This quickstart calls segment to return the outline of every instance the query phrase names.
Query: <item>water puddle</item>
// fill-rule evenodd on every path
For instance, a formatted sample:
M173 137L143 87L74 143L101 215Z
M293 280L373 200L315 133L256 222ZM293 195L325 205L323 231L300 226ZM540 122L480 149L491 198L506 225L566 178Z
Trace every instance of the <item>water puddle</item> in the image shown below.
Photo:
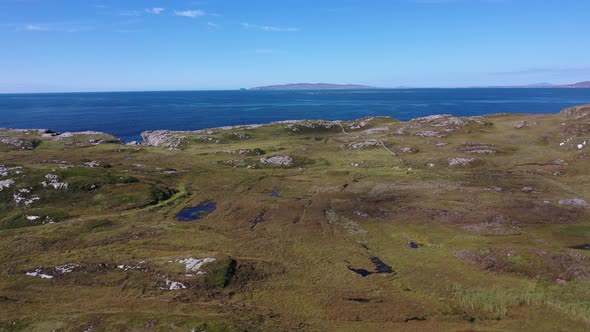
M377 257L372 257L371 260L375 267L375 271L369 271L365 269L356 269L351 267L347 267L349 270L362 276L362 277L366 277L373 274L394 274L395 272L393 268L387 264L385 263Z
M583 245L578 245L569 247L570 249L585 250L590 250L590 244L581 244Z
M181 222L189 222L203 219L205 217L215 211L218 205L213 201L207 200L194 207L182 209L176 216L177 220Z
M363 303L367 303L371 301L370 299L362 298L349 298L346 300L353 302Z
M281 197L280 193L276 191L272 191L271 193L271 197Z
M376 257L372 257L371 260L375 266L377 271L376 273L382 273L389 274L394 273L394 271L392 267L386 264L378 258Z
M263 212L260 212L256 219L251 222L251 224L250 229L252 230L260 223L265 221L265 211L261 211Z
M413 317L405 319L405 321L406 323L412 321L424 321L427 319L424 317L420 316L417 316Z
M362 277L366 277L372 274L374 274L375 273L364 269L356 269L349 267L348 268L349 270L362 276Z

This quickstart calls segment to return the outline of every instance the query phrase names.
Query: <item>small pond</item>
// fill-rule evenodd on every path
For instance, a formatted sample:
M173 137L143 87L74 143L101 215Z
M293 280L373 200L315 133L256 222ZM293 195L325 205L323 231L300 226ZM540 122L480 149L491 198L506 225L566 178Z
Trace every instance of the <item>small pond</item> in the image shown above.
M198 220L202 219L216 210L217 204L211 200L207 200L194 207L186 208L180 211L176 216L177 220L181 222L189 222Z
M366 277L373 274L395 274L395 272L393 268L389 265L383 262L383 261L376 257L371 257L371 261L375 267L375 271L369 271L365 269L356 269L349 266L347 268L351 271L363 277Z

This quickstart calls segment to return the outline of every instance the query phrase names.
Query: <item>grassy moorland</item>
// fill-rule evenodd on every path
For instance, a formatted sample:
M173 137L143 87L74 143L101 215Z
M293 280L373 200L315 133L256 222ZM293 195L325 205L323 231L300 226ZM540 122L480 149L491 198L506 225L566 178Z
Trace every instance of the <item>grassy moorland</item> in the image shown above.
M554 115L496 115L472 118L437 116L402 122L382 117L346 122L305 121L192 132L159 132L146 134L148 145L121 145L116 138L97 133L59 134L41 131L0 130L0 331L563 331L588 331L590 325L590 106L570 109ZM196 220L179 222L177 214Z

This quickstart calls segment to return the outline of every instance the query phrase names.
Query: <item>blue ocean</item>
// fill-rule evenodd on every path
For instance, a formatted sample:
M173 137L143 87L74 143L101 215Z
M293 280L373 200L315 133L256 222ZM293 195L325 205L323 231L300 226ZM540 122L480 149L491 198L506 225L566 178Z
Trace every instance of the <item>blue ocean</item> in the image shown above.
M141 131L157 129L192 130L230 125L265 123L281 120L302 119L350 120L368 116L389 116L402 120L428 115L447 113L459 116L468 116L498 113L557 113L563 108L579 104L590 103L590 89L491 89L403 89L339 91L220 91L65 93L39 94L0 94L0 127L15 128L45 128L60 132L92 130L108 132L126 141L139 140Z

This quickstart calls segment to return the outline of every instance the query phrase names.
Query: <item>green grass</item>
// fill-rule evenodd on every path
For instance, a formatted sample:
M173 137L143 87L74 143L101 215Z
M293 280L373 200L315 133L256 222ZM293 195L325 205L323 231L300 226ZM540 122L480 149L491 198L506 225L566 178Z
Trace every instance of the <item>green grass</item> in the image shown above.
M444 138L419 138L416 132L445 128L413 124L403 136L397 131L409 123L376 117L366 129L350 129L348 122L331 129L301 127L297 132L282 124L211 134L220 143L200 141L190 132L180 151L109 144L79 146L76 139L63 142L46 139L33 151L0 150L0 160L10 160L10 166L23 166L22 174L9 174L18 183L0 194L0 329L22 331L84 331L91 323L97 331L187 331L205 328L209 331L399 331L412 330L583 331L589 328L590 270L587 251L567 249L590 241L589 210L557 205L558 199L578 197L590 202L590 161L583 151L558 147L569 125L581 126L559 115L506 115L487 118L493 125L472 125L446 133ZM217 202L217 209L199 221L179 223L174 214L206 200ZM370 139L380 139L392 151L403 146L418 152L392 154L383 148L348 150L341 146ZM186 271L184 266L174 261L189 257L214 257L219 260L203 267L204 275ZM295 158L295 167L260 167L259 159L263 156L288 155ZM461 150L465 142L492 144L500 152L494 155L468 155ZM348 268L374 270L373 256L394 268L396 274L374 274L363 278ZM12 197L17 189L26 189L41 199L29 206L17 205ZM46 174L56 174L71 186L65 191L41 186ZM566 160L562 175L545 174L537 170L556 159ZM449 167L448 157L473 157L481 160L470 167ZM26 215L50 215L55 224L28 223ZM57 276L51 280L24 275L37 269ZM186 289L166 290L165 278L188 285ZM55 268L70 263L78 264L77 270L61 275ZM513 123L527 119L540 125L516 130ZM365 136L363 130L386 126L390 130ZM243 167L233 167L222 162L243 158ZM81 162L97 160L105 167L88 168ZM227 150L252 150L246 155L228 154ZM250 137L242 140L231 133L244 132ZM52 160L65 162L73 167L64 169ZM410 248L410 240L421 244L418 249ZM522 191L522 187L533 187L533 192Z
M540 305L545 303L546 296L542 289L533 284L528 287L523 289L519 288L487 288L479 287L474 289L457 286L453 288L452 293L455 300L461 306L470 312L483 314L483 318L504 318L510 314L512 307L525 305L529 306L534 305Z
M181 183L178 188L178 191L173 195L167 199L163 201L159 201L157 204L147 207L146 210L158 209L159 208L168 206L172 205L176 203L180 200L188 195L188 192L185 185Z

